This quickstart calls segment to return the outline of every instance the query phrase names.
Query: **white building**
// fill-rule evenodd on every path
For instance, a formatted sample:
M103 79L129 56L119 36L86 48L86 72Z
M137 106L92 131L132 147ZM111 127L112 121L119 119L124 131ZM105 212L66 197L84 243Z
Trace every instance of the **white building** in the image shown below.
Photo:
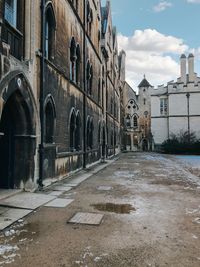
M180 76L176 82L172 81L168 82L167 86L160 86L156 89L152 90L151 95L151 130L154 140L155 148L159 149L160 145L173 134L179 134L181 131L190 133L194 131L198 139L200 136L200 79L194 71L194 58L193 54L189 54L188 58L183 54L180 58Z

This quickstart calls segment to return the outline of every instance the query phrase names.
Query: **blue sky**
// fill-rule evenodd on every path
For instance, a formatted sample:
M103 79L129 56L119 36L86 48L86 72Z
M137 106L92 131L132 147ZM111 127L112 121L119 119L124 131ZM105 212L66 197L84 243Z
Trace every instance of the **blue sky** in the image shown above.
M113 20L113 25L116 25L119 35L118 41L120 50L122 48L128 53L127 72L127 79L130 84L135 87L143 75L142 71L145 72L150 81L155 86L177 78L179 74L179 57L181 53L185 53L186 55L190 52L195 53L195 71L200 75L200 16L200 0L173 0L169 1L149 0L111 0ZM153 65L158 65L157 72L153 67ZM163 65L165 72L162 76L163 68L158 67ZM139 62L144 59L144 66ZM102 4L104 5L106 1L102 0ZM135 66L135 72L133 69Z

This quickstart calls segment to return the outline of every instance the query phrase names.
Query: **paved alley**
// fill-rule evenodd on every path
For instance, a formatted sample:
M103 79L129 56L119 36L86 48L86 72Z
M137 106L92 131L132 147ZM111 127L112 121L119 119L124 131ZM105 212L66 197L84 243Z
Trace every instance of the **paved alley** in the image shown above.
M94 174L75 187L74 177L67 180L71 189L62 190L57 199L70 199L68 205L64 207L58 207L51 205L44 205L34 211L22 220L20 220L5 230L1 232L0 243L0 266L31 267L41 266L56 267L90 267L95 266L102 267L135 266L139 267L148 266L156 267L161 266L200 267L200 179L174 157L150 153L126 153L120 155L118 159L105 168ZM78 213L95 214L101 218L97 225L92 224L70 223L71 218ZM6 236L6 231L14 234Z

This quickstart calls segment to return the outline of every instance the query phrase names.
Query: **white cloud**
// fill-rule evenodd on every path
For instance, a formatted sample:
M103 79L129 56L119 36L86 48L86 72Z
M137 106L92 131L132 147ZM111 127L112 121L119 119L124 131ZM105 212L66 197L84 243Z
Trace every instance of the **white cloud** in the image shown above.
M156 86L159 84L167 83L169 81L175 79L179 76L179 63L173 58L181 56L179 55L186 52L189 49L187 45L185 45L183 40L172 36L168 36L161 33L153 29L145 29L144 31L136 30L132 36L128 37L121 34L118 35L118 41L119 49L122 49L126 51L126 76L127 80L130 84L135 90L143 77L144 73L151 84Z
M200 0L187 0L188 3L200 4Z
M155 6L153 8L154 12L161 12L172 6L172 3L166 1L162 1L160 2ZM189 0L187 1L191 1L193 0Z

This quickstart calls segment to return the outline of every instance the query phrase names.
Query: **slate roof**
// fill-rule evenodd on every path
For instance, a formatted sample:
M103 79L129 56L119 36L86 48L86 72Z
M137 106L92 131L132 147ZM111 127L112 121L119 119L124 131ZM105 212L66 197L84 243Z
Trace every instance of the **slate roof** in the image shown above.
M144 78L138 86L139 88L144 87L152 87L152 85L148 82L146 78Z

